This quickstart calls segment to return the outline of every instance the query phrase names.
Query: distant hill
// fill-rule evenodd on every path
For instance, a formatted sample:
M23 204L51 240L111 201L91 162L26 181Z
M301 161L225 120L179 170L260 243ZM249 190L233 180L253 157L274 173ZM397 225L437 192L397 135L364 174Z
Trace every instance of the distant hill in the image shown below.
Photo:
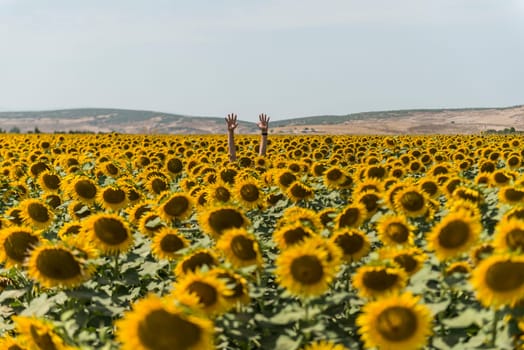
M343 115L330 115L303 117L270 122L270 133L277 134L414 134L441 133L475 133L490 130L502 130L506 128L513 128L524 131L524 105L496 108L432 109L424 109L366 112ZM225 133L225 123L223 117L201 117L150 111L98 108L74 109L39 111L0 112L0 128L6 131L19 129L22 133L32 131L36 128L42 132L99 132L185 134L208 134ZM258 129L255 122L239 121L238 134L258 133Z

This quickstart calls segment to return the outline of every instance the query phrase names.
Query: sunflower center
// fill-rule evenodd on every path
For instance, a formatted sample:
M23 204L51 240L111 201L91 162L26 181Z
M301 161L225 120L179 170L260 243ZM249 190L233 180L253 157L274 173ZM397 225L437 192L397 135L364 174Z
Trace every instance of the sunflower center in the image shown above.
M60 178L58 175L54 174L44 174L43 177L43 181L46 187L53 190L57 190L59 188L60 184Z
M400 203L404 209L411 212L415 212L420 210L424 208L425 200L424 202L424 197L419 193L415 191L409 191L404 194L400 199Z
M397 342L405 340L411 337L417 331L417 319L413 311L407 308L398 306L394 306L386 309L378 315L376 325L378 332L385 338L391 341L397 341Z
M81 226L82 225L76 225L76 224L68 227L65 232L66 235L76 235L80 232Z
M32 325L31 324L30 329L31 336L34 341L39 349L46 350L57 350L57 348L52 339L50 335L46 332L40 335L36 326Z
M226 188L222 187L218 187L215 191L215 199L216 197L219 201L226 202L231 198L231 194Z
M121 189L108 188L104 190L103 194L103 198L104 202L111 204L119 204L125 201L126 197L126 192Z
M237 257L242 260L246 260L246 261L255 259L257 255L254 249L254 244L253 240L241 235L236 235L232 240L230 245L231 249L235 255Z
M437 193L438 189L438 185L434 182L430 181L427 181L423 183L421 187L422 189L423 190L431 196L435 195Z
M204 282L199 281L195 281L189 285L187 289L189 293L193 293L197 295L200 303L204 304L206 307L211 306L215 304L217 300L218 294L214 287Z
M80 203L75 204L72 209L72 210L74 213L78 218L83 218L88 216L91 215L91 211L85 204L80 202Z
M418 265L418 263L416 259L410 254L403 254L395 256L393 260L399 265L407 272L409 273L415 270Z
M364 244L364 239L361 235L357 234L344 234L339 236L335 239L335 243L344 251L344 255L350 255L354 254L358 252L363 248Z
M284 172L279 178L279 182L282 186L287 187L296 180L296 176L290 172Z
M450 249L457 248L465 244L470 236L470 228L468 224L463 221L457 220L455 221L451 221L444 226L438 236L439 245L445 248Z
M386 235L392 239L394 241L398 243L402 243L406 242L409 236L409 231L407 227L401 223L392 223L387 226L385 231Z
M214 231L218 232L218 234L222 234L222 231L227 229L234 228L239 228L243 226L244 220L241 213L234 209L226 208L215 211L210 214L209 219L209 224Z
M285 243L290 246L297 243L302 241L306 238L310 236L309 232L305 231L303 227L297 227L299 228L290 229L285 232L283 236Z
M504 196L507 200L512 201L521 201L524 197L524 191L517 190L513 188L509 188L504 191Z
M291 196L302 199L307 197L311 195L312 194L311 190L310 190L299 183L295 183L290 189L290 193L293 195Z
M156 350L180 350L189 349L199 342L202 331L198 326L176 314L171 313L165 310L160 309L149 312L138 325L138 337L143 345L149 349Z
M510 231L506 236L506 241L507 245L512 249L510 250L516 250L520 249L522 252L524 249L524 230L520 229L517 228Z
M31 218L35 221L44 223L48 221L50 218L48 210L45 206L39 203L30 203L28 206L28 213Z
M246 201L250 202L254 202L258 200L259 196L259 190L256 185L252 184L246 184L241 187L240 192L241 197Z
M498 172L494 174L494 179L496 183L501 184L508 182L511 179L503 173L499 172Z
M395 285L399 278L397 274L393 273L389 273L384 269L380 269L382 270L370 271L366 272L363 277L363 284L368 288L377 291L384 291L390 288Z
M24 350L24 349L17 345L12 345L8 347L7 350Z
M329 181L337 181L342 178L343 174L341 170L337 169L330 169L326 174L326 176Z
M97 189L96 187L91 181L87 180L80 180L75 183L74 188L75 191L80 197L88 199L93 199L96 195Z
M50 206L55 209L61 204L61 200L60 196L52 194L47 196L45 202Z
M351 227L355 225L358 221L361 215L360 211L359 209L355 207L351 207L344 210L339 219L339 226L342 227Z
M41 274L48 278L59 280L66 280L77 277L81 274L81 266L71 253L62 249L47 249L40 252L36 261L36 266Z
M95 234L100 240L106 244L111 245L118 245L124 242L129 238L129 234L126 228L122 222L118 220L111 218L100 218L95 222L94 226L94 230Z
M161 250L165 252L172 253L181 249L184 248L184 243L177 235L173 234L169 234L165 236L161 240L160 244Z
M524 272L523 274L524 263L521 263L509 261L502 261L494 264L487 269L485 277L485 281L489 288L498 292L505 292L513 290L520 287L524 282Z
M316 256L309 255L305 255L294 259L290 267L291 272L293 279L301 283L301 284L310 285L317 283L322 280L323 274L323 268L321 263Z
M167 163L167 167L168 171L174 174L178 174L179 173L183 170L183 166L182 162L179 159L175 158L171 158Z
M19 263L23 262L29 251L34 245L38 243L38 238L32 235L29 232L19 231L10 234L4 242L4 249L8 257L13 260Z
M379 198L376 194L372 193L369 193L365 195L360 199L360 202L364 204L368 212L371 213L378 209L378 204Z
M164 206L164 210L167 215L174 217L180 216L183 214L189 209L190 205L190 203L188 199L184 196L175 196L166 202Z
M215 259L209 254L205 252L200 252L194 254L182 263L182 269L185 273L189 271L195 271L199 268L205 265L209 267L217 265Z
M228 295L223 296L227 299L231 299L238 298L244 295L245 294L244 289L242 283L233 276L227 273L220 273L216 275L220 279L224 279L229 290L229 293L225 293Z
M105 167L106 171L111 175L117 175L118 173L118 169L114 164L110 163L108 163Z
M156 178L151 181L151 188L154 193L158 194L166 190L167 190L167 184L163 179L159 178Z

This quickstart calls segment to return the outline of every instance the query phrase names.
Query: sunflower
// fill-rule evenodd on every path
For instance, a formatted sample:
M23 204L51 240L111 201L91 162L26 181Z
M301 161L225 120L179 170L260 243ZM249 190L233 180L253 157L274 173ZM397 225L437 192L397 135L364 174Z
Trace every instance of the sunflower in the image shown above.
M8 220L10 226L11 225L22 226L23 224L23 220L21 217L21 209L17 207L11 207L6 211L4 215L7 220Z
M459 261L449 264L446 268L445 272L444 272L446 276L449 276L455 274L468 274L470 273L472 269L470 265L467 261Z
M494 247L498 250L505 251L515 251L520 253L524 253L524 221L516 219L511 219L498 222L496 228L493 243Z
M385 200L386 204L390 209L395 210L396 206L396 201L395 203L397 193L409 186L409 184L403 181L399 181L390 186L385 195Z
M413 245L413 233L415 228L411 225L409 223L406 217L402 215L388 214L380 218L377 224L377 231L379 238L384 244L385 246L396 245Z
M202 350L214 350L213 339L214 326L211 320L187 313L169 299L162 299L155 295L151 294L139 300L132 305L132 310L125 313L122 319L116 321L116 337L122 345L121 350L139 350L162 349L183 350L187 349Z
M19 207L21 211L20 216L25 224L29 226L34 227L37 229L44 229L50 226L54 219L54 215L51 209L46 205L39 200L35 199L26 199L20 203Z
M93 180L86 176L75 176L70 182L67 186L65 192L71 194L72 198L87 204L91 204L95 201L98 191L97 185Z
M157 214L157 210L145 213L141 218L138 223L138 231L145 235L150 237L154 237L161 229L167 226L165 222L163 222L159 214Z
M127 215L128 213L128 218L129 222L135 225L137 225L142 217L147 213L151 212L155 206L155 202L151 201L145 201L137 204L132 207L126 209Z
M169 190L169 184L166 178L162 176L153 176L149 178L148 178L145 185L146 189L152 194L154 195L158 195L163 192Z
M470 259L473 265L475 266L481 261L490 256L495 252L495 248L493 244L490 242L484 242L480 244L471 248L470 253Z
M396 266L390 267L383 265L372 266L370 265L363 265L357 269L353 277L352 284L358 291L359 295L363 298L374 299L383 297L387 295L396 293L406 287L408 281L406 272L401 268Z
M297 180L290 184L286 191L286 194L291 201L296 202L303 200L307 201L313 199L314 195L313 189L300 181Z
M92 209L89 205L84 202L75 200L74 200L69 203L68 208L68 212L70 217L74 220L80 220L88 217L93 213Z
M498 193L498 197L500 202L512 205L516 205L523 204L524 202L524 188L517 187L513 186L505 186L500 189Z
M339 229L330 237L330 241L337 245L341 249L343 254L342 259L348 262L358 261L369 253L370 249L370 244L369 240L367 236L363 231L356 229Z
M343 169L336 165L334 165L329 168L323 173L323 178L324 184L327 188L334 189L339 188L340 185L345 182L346 178L346 175Z
M366 218L367 214L366 206L362 203L358 202L353 203L348 205L342 209L334 219L335 227L336 229L349 228L357 228L363 223Z
M76 257L73 251L63 245L55 245L48 243L40 246L31 251L30 255L26 262L29 277L38 282L43 286L47 288L59 287L64 288L72 288L81 284L88 279L93 271L90 267L84 263L80 258Z
M8 335L3 335L0 339L0 348L1 348L9 350L25 350L23 339L16 338Z
M179 278L175 284L172 293L173 299L187 300L184 296L187 294L192 294L197 300L197 305L190 305L195 307L200 311L204 312L208 316L215 316L223 313L230 307L223 296L228 292L224 279L217 278L217 276L207 272L197 271L195 272L189 272Z
M320 232L322 228L322 224L319 219L317 213L313 210L296 206L292 206L285 209L280 218L278 219L276 227L279 228L284 226L290 223L299 223L307 227L316 232Z
M453 191L452 198L456 200L461 200L470 202L477 205L481 204L483 200L482 195L482 193L476 189L471 188L463 186L459 186Z
M506 305L512 307L517 303L521 301L524 294L524 257L506 254L500 255L493 255L484 259L473 269L470 281L476 292L476 296L480 303L486 307L500 307Z
M332 341L322 340L318 341L316 341L309 344L302 348L300 349L303 350L348 350L347 348L340 344L333 343Z
M359 332L367 348L392 349L415 350L423 348L432 332L432 317L429 308L423 304L419 304L419 297L415 297L409 293L405 293L398 295L394 295L363 305L362 312L357 318L356 323L359 328Z
M228 185L220 181L210 186L206 189L207 197L212 204L216 202L221 203L228 203L234 197Z
M39 174L37 182L41 189L47 192L54 193L58 192L60 190L61 182L61 178L59 174L52 172L48 170L45 170Z
M519 175L507 169L499 169L494 171L491 175L491 184L498 187L502 187L510 185L516 178Z
M77 221L69 221L71 222L67 222L61 226L58 232L58 238L63 239L69 236L75 236L79 234L81 232L82 226L81 222Z
M158 259L174 260L181 257L180 251L185 248L189 247L189 243L186 238L179 233L176 229L168 227L164 227L159 230L152 240L151 249L152 255Z
M188 195L184 193L175 193L159 206L158 212L163 219L168 222L175 219L182 220L186 219L192 214L193 206L193 202L192 198Z
M43 198L43 202L51 208L51 209L55 210L59 209L58 208L62 203L62 198L59 194L49 193L47 194L45 194Z
M32 229L25 227L9 227L0 230L0 261L5 263L5 267L8 268L19 265L22 265L24 261L29 255L31 250L35 248L42 240L39 235L35 234Z
M133 245L133 237L127 223L125 222L123 218L115 214L108 214L100 213L92 216L82 222L82 230L89 238L99 250L106 254L116 254L126 252Z
M381 200L382 202L381 194L374 191L365 191L357 195L354 202L364 205L366 212L366 218L370 218L378 211L381 206Z
M16 316L12 316L18 335L17 339L19 339L20 343L24 344L24 348L14 348L14 350L24 349L25 346L27 349L48 350L46 349L61 350L72 350L73 348L66 345L61 337L57 333L51 323L45 320L36 317Z
M259 182L251 179L252 180L240 180L235 182L233 189L233 193L236 200L240 206L251 209L257 208L264 200L264 195L261 190Z
M418 217L422 216L427 213L428 207L428 198L424 192L415 186L408 186L397 192L394 199L396 211L402 213L407 216L412 217Z
M218 240L216 246L224 255L229 262L236 268L240 268L253 265L261 266L263 262L259 246L255 236L248 233L244 228L232 228L234 229L225 230Z
M353 191L355 194L359 194L368 191L377 192L375 193L380 193L384 191L384 186L382 182L378 179L374 178L370 178L359 182L356 185Z
M468 212L460 210L449 214L442 218L440 222L433 227L428 237L428 249L435 252L436 257L441 260L444 260L455 257L460 254L468 251L472 245L476 243L482 230L482 226L478 217L469 215Z
M101 204L104 209L109 210L117 211L122 208L126 207L128 203L127 193L124 189L114 185L108 186L103 188L98 192L97 197L97 202Z
M199 249L197 250L185 255L184 257L179 260L175 269L175 276L182 276L190 272L195 272L205 266L211 268L218 265L219 261L217 257L214 252L209 249Z
M245 278L231 270L223 268L216 267L211 269L208 273L217 278L223 280L226 286L226 290L223 296L226 301L230 306L234 306L238 303L243 304L249 304L250 298L248 288L248 283Z
M220 207L214 207L199 213L198 218L202 230L214 237L218 237L222 235L223 231L228 229L245 227L249 225L249 220L244 216L243 212L232 206L224 206Z
M389 259L396 265L402 268L406 272L408 276L412 276L422 268L424 262L427 258L426 254L419 248L415 247L410 247L408 248L397 249L393 248L384 248L380 249L379 254L380 259Z
M328 229L332 229L334 227L335 219L336 215L337 217L337 212L335 208L325 208L318 213L318 217L323 227L324 228Z
M300 223L291 224L285 225L277 229L273 233L273 239L279 248L283 250L298 244L302 242L308 238L312 237L318 234L306 226Z
M276 267L275 272L277 282L290 293L299 297L306 298L318 296L326 292L336 273L337 267L329 263L328 258L328 253L326 250L319 248L315 240L306 240L304 243L297 244L282 251L276 259Z

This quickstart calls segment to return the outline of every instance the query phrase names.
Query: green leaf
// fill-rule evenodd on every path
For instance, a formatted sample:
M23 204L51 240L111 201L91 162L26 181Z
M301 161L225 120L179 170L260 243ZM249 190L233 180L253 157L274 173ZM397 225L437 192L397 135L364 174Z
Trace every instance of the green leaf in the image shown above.
M282 335L277 339L276 343L275 350L296 350L300 346L302 339L301 335L298 339L295 340L286 335Z

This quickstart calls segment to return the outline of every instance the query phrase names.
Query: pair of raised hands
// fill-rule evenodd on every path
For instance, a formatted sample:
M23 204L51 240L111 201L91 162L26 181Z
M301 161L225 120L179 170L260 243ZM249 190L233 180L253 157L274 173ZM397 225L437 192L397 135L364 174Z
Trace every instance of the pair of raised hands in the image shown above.
M237 119L237 115L235 114L227 114L229 115L225 118L226 124L227 122L227 127L230 132L234 131L238 125ZM260 114L259 117L259 123L257 123L257 125L262 131L263 132L267 132L270 118L265 114Z

